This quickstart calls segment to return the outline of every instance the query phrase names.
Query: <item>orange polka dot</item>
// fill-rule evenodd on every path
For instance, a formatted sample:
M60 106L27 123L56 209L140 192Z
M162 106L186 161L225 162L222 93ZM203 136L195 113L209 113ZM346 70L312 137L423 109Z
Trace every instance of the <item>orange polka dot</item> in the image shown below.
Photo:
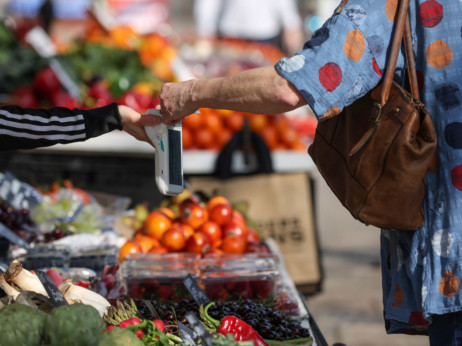
M386 13L389 21L393 21L394 23L396 12L397 12L398 0L387 0L385 8Z
M446 68L451 62L453 57L453 53L451 47L447 43L442 40L438 40L433 42L427 47L426 51L426 55L427 63L431 66L440 69Z
M404 303L404 294L399 284L396 284L396 289L393 300L392 308L396 308L400 306Z
M458 291L459 287L459 280L456 276L454 272L452 271L446 270L448 271L445 271L441 279L440 280L439 287L438 291L444 295L446 297L450 298L455 296Z
M358 61L362 58L365 48L365 40L363 34L359 30L355 29L347 33L344 46L344 52L346 56L350 59L354 61Z
M325 112L321 118L321 119L325 119L338 115L341 111L339 107L335 106L333 106Z

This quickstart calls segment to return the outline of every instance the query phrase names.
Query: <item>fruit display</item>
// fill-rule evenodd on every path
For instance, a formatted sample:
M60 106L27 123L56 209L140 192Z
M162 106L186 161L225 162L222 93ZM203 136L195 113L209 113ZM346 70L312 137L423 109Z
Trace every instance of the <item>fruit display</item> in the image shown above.
M137 253L161 253L184 252L202 255L214 253L219 254L240 254L252 252L264 252L268 251L260 241L260 237L255 225L235 205L233 206L224 196L214 196L205 203L201 202L191 195L191 191L187 190L174 199L164 201L162 206L148 213L141 226L136 231L132 239L128 240L121 248L119 254L119 261L122 262L128 254Z

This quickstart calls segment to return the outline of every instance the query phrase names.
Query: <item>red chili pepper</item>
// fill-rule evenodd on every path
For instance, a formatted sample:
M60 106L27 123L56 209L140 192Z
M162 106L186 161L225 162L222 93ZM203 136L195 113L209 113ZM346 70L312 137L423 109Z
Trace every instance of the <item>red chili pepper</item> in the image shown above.
M214 319L208 315L208 310L210 306L214 305L213 302L205 307L204 312L205 318L209 320L217 329L219 333L225 336L231 334L234 336L236 341L253 341L255 346L270 346L258 333L255 329L244 321L234 316L226 316L220 321Z
M115 328L115 326L111 325L107 327L106 330L107 331L111 330Z
M136 330L135 334L138 338L142 338L144 335L144 331L141 329L137 331Z
M234 335L236 341L254 341L254 346L268 346L269 344L248 324L242 320L234 316L225 316L221 321L221 323L218 329L219 333L226 336L230 333Z

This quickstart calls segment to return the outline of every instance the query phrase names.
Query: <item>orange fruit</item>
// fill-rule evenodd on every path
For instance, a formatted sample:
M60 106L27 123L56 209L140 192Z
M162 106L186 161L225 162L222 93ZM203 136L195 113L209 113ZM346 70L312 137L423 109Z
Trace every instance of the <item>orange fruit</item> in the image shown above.
M182 250L186 244L186 240L182 229L179 224L175 224L164 232L162 238L161 242L163 246L167 248L168 250L173 252Z
M199 149L206 149L210 150L213 149L218 146L218 142L215 135L213 131L208 128L204 127L195 131L195 142L197 145Z
M161 240L163 234L172 224L172 219L162 212L157 210L151 212L148 216L144 222L143 226L143 230L144 234L156 238L157 240Z
M217 138L218 147L221 149L222 148L230 141L234 133L228 128L224 127L223 127L218 135L216 136Z
M134 253L138 253L142 252L142 249L140 245L137 241L132 240L128 240L120 249L119 252L119 262L120 262L124 261L128 254Z
M210 198L207 203L207 208L209 212L217 205L220 204L230 204L229 200L226 197L222 196L215 196L211 198Z
M137 241L140 244L142 252L145 253L149 251L153 246L157 246L161 244L159 242L156 238L149 236L145 235L141 233L136 233L133 239L133 240Z
M216 112L214 111L215 112L210 112L206 115L204 117L204 122L206 127L212 131L215 135L219 135L221 132L224 126L222 117Z
M244 116L242 113L238 112L234 112L226 117L224 120L225 126L234 132L239 131L243 128L244 120Z
M249 121L251 130L258 133L264 128L269 125L268 124L268 116L263 114L252 114L248 116Z
M182 137L183 149L186 150L192 148L194 143L193 134L192 130L186 127L183 127L182 130Z
M279 139L277 131L275 127L271 125L268 125L260 130L258 133L263 139L269 148L270 150L274 150L277 146L279 143Z
M196 130L200 129L203 125L203 121L202 114L196 113L195 113L185 117L182 121L182 126L188 128L192 130Z

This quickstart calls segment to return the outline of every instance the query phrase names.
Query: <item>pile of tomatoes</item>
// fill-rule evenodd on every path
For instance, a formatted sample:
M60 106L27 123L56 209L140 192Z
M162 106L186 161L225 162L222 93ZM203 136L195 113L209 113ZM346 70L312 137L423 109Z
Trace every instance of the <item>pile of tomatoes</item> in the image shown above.
M127 241L121 248L119 254L119 262L123 261L129 253L155 253L188 252L203 255L207 253L228 254L239 254L251 252L267 252L266 248L260 241L260 236L256 230L248 226L245 217L238 210L234 209L230 202L224 196L214 196L206 203L202 203L192 198L187 198L180 203L177 214L171 208L161 207L149 213L142 226L136 232L133 238Z
M305 151L307 147L306 140L303 135L289 118L282 114L273 115L255 114L226 110L207 109L205 108L200 110L200 114L193 114L183 119L183 148L186 150L190 149L219 150L229 141L234 133L243 129L244 122L248 121L250 129L258 134L264 139L270 150L301 150Z

